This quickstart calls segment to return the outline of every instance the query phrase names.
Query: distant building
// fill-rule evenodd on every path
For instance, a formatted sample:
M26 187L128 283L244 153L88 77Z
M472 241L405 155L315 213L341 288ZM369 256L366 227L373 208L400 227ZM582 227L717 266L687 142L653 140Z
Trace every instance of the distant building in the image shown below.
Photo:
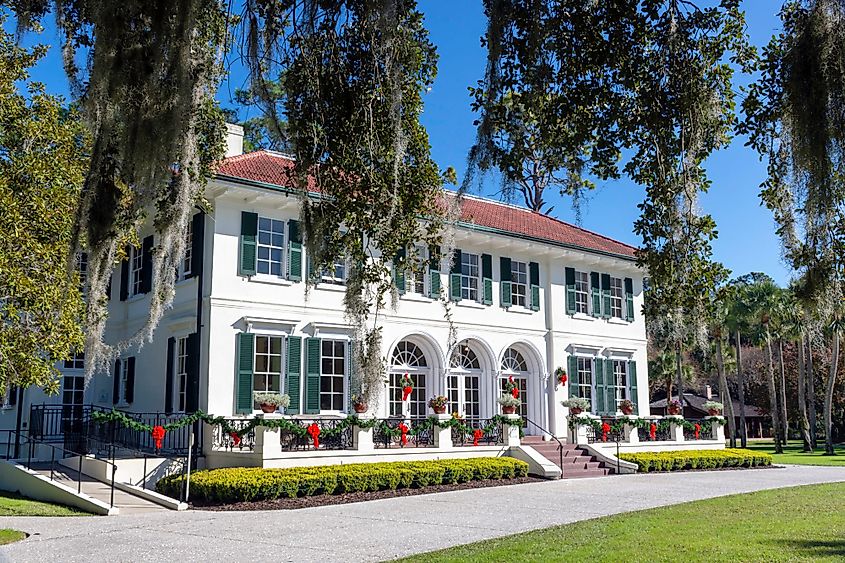
M758 407L745 404L745 414L748 438L760 438L771 437L769 418L767 413ZM702 405L707 401L711 400L718 401L719 397L713 395L711 388L708 384L703 394L684 392L683 417L690 419L702 418L709 415L706 409ZM667 414L667 399L664 398L650 403L650 410L652 414L662 416ZM735 426L738 433L740 426L740 403L734 399L732 403L735 416ZM676 394L672 399L677 400Z

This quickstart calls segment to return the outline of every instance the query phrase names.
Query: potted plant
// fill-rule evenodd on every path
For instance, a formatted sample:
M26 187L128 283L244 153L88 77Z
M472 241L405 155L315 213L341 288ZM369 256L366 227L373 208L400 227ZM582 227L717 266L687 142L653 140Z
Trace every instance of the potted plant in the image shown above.
M368 409L368 405L363 396L359 395L352 395L352 403L353 409L357 414L361 414L365 413Z
M553 375L554 375L555 379L558 384L562 386L566 384L568 380L567 372L561 367L557 367Z
M435 414L445 414L446 412L448 402L448 398L442 395L433 397L428 401L428 406L433 410Z
M290 403L290 397L286 394L281 394L277 392L264 392L256 391L254 394L254 401L259 404L259 405L263 413L275 413L278 408L287 408Z
M571 415L578 415L586 411L590 411L590 403L588 399L577 397L572 398L568 399L561 402L562 406L567 407Z
M710 416L717 416L721 415L723 409L723 405L721 402L713 401L707 401L703 403L703 408L705 408Z
M510 394L504 394L498 398L498 402L501 406L503 414L513 414L516 412L516 408L521 405L521 401L517 398Z
M626 416L633 414L634 410L634 406L633 402L627 399L623 399L625 400L620 401L619 406L620 411Z
M682 406L679 400L675 400L673 399L668 402L667 406L667 410L669 415L680 415L682 411Z

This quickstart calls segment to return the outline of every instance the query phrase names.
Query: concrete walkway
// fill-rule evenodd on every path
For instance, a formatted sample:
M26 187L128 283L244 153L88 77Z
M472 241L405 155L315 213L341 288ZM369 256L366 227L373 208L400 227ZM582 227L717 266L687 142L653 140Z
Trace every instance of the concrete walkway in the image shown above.
M731 494L806 484L845 481L845 468L793 466L782 468L737 471L628 475L576 480L564 480L380 500L289 511L243 512L157 512L108 518L24 518L0 517L0 528L14 528L34 534L29 539L0 549L0 554L16 562L71 561L174 561L187 562L272 560L277 561L377 561L600 516Z

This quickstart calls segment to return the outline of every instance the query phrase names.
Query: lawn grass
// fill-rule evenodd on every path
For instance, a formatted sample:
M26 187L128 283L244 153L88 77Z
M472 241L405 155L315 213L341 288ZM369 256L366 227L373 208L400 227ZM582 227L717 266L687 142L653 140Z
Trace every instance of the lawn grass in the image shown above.
M406 561L473 561L487 563L491 561L624 561L628 562L685 561L842 561L845 556L845 482L749 493L606 517L467 545L413 557ZM567 507L562 501L561 510L577 510L579 507Z
M88 515L86 513L74 508L30 499L11 493L0 491L0 516L75 516Z
M16 530L8 529L0 529L0 545L3 545L19 541L25 538L26 534L22 532Z
M824 456L824 443L812 453L806 453L802 451L803 447L802 442L793 441L788 443L784 448L784 454L775 454L773 441L767 440L762 440L760 441L749 441L747 448L751 450L770 453L773 457L773 464L794 464L845 467L845 445L841 444L835 446L836 456Z

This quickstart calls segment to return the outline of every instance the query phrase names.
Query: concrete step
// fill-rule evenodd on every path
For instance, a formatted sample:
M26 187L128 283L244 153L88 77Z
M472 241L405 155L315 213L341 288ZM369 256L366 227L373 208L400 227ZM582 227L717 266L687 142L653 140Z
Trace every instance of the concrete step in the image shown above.
M608 475L613 472L609 469L605 468L587 469L572 469L566 468L563 474L564 479L586 478L591 477L600 477Z

